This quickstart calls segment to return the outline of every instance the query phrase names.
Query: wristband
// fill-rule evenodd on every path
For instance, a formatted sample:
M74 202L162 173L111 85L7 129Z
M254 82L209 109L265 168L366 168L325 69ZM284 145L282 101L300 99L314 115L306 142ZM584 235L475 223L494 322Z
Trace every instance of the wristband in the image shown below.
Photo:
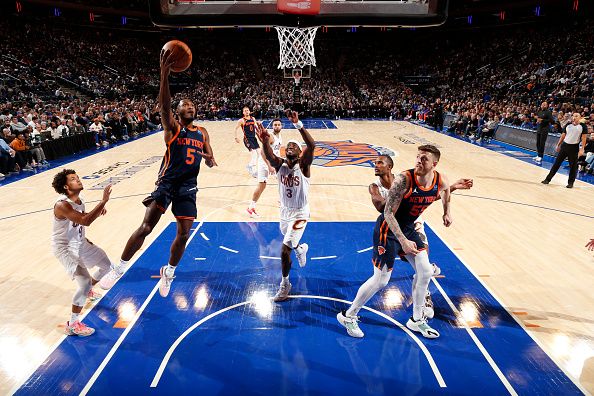
M300 129L303 128L303 124L302 121L299 120L297 123L293 123L293 124L296 129Z

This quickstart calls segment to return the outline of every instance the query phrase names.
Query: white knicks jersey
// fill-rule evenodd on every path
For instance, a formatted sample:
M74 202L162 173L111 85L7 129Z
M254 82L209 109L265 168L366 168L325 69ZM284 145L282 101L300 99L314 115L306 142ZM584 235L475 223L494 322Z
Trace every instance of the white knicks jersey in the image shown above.
M281 209L286 208L299 209L308 207L308 196L310 183L309 179L303 175L298 162L294 164L293 168L290 168L285 160L277 173L278 185L279 185L280 203Z
M59 250L63 248L71 248L78 249L85 238L85 227L82 225L74 223L67 219L59 219L54 216L53 223L52 244L53 250ZM55 201L55 205L62 201L66 201L72 206L74 210L84 214L85 211L85 204L81 197L81 204L77 204L65 196L61 196Z

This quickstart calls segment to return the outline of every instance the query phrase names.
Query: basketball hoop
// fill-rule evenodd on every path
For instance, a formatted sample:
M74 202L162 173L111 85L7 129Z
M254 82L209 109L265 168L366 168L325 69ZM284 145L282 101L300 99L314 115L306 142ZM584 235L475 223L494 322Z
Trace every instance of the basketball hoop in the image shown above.
M292 27L274 26L278 34L280 49L280 61L278 67L279 69L290 68L302 68L306 66L316 66L316 62L314 48L314 41L318 27L310 27L304 28ZM299 78L295 79L296 85L301 77L301 74ZM295 78L294 73L292 78Z

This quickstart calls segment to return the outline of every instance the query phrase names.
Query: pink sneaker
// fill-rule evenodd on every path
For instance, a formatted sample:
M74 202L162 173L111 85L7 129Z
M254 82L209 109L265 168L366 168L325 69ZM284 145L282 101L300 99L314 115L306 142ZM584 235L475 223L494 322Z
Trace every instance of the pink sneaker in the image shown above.
M72 323L66 322L65 333L67 335L75 335L80 337L84 337L92 335L96 330L87 326L83 323L79 321Z
M103 295L96 292L91 289L87 295L87 299L91 302L94 302L102 298Z
M250 208L246 209L251 218L258 218L260 217L258 213L256 212L255 208Z

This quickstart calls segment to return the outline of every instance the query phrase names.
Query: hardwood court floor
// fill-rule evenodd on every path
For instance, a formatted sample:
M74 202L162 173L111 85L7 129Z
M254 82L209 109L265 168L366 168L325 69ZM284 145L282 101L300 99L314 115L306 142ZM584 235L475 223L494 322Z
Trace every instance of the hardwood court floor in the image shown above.
M443 157L438 167L452 181L461 177L472 177L475 183L473 190L456 192L452 200L453 225L447 230L441 223L441 205L437 204L425 212L424 218L442 240L446 243L568 374L590 392L594 392L594 292L593 258L583 246L593 235L594 187L577 180L573 190L565 189L566 176L558 175L548 187L540 183L547 171L534 165L403 122L336 121L337 129L312 129L312 134L317 141L328 142L320 153L325 166L312 167L310 199L313 221L373 221L376 216L366 186L374 179L373 168L353 165L362 157L375 155L369 144L396 152L395 171L413 167L417 145L429 142L439 145ZM51 186L54 169L0 188L0 231L3 269L0 276L0 393L5 393L24 380L44 359L61 336L59 325L67 319L74 286L52 254L50 247L52 208L56 195ZM112 260L117 260L128 237L141 221L144 211L141 201L152 189L164 149L162 134L156 134L76 161L68 165L82 177L86 190L83 194L89 208L101 197L101 184L110 177L116 180L106 216L99 219L87 230L87 237L106 250ZM224 222L249 220L244 209L256 183L245 170L249 157L243 145L233 143L234 122L206 122L219 166L213 170L203 166L199 180L198 219ZM278 221L277 187L274 181L264 193L258 206L262 221ZM145 243L145 249L173 219L169 211ZM299 137L296 131L288 129L283 132L283 141ZM362 145L335 143L348 140Z

